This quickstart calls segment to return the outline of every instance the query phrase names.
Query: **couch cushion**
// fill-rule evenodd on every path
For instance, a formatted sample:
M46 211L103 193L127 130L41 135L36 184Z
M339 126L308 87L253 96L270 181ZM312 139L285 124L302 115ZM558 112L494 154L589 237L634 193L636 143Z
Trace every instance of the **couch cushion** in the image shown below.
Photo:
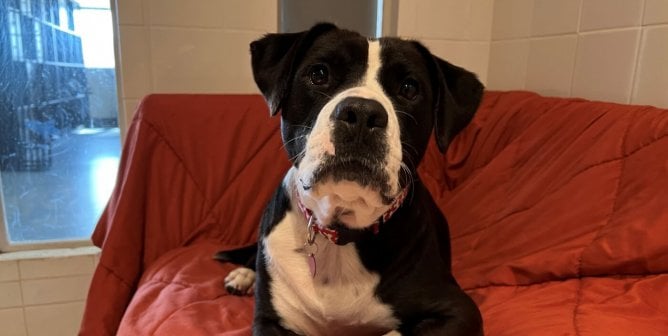
M234 267L229 264L222 264L212 259L212 255L220 249L220 244L201 242L192 246L175 249L162 256L146 270L131 303L127 309L118 331L118 335L186 335L190 336L225 335L229 336L240 335L249 335L253 312L253 298L249 296L241 297L229 295L224 288L223 279Z
M668 330L668 300L668 282L668 111L650 107L621 105L572 99L548 98L525 92L488 93L472 125L457 139L442 163L431 162L448 168L437 185L434 177L427 177L450 224L453 250L453 266L459 282L480 303L490 335L534 335L540 330L553 330L542 334L613 335L628 335L627 331L637 328L642 335L666 334ZM428 160L436 160L437 155L430 153Z
M653 108L591 102L575 99L546 98L527 92L488 92L474 122L456 138L444 156L431 143L419 172L450 222L453 252L453 269L460 283L480 305L488 335L666 335L668 329L668 206L668 111ZM202 223L179 223L195 227L193 232L179 231L181 245L148 261L119 330L119 335L249 335L253 299L231 297L225 293L222 282L231 265L218 265L210 256L226 244L239 244L249 239L254 232L263 200L235 187L236 176L253 177L238 170L224 183L226 191L211 190L211 197L206 198L218 215ZM273 160L285 169L284 153L274 156L281 146L274 140L271 147L259 146L252 160L255 174ZM105 305L115 293L108 293L105 300L89 300L88 307ZM160 110L177 112L168 99L159 103ZM107 260L121 260L118 251L107 250ZM187 152L192 144L180 148L172 146L172 153ZM253 213L234 205L253 203ZM104 259L97 271L113 270ZM232 237L241 227L244 233L242 238ZM163 224L157 221L154 228L156 236ZM147 242L164 244L152 237L146 237ZM188 171L197 171L205 168L189 166ZM184 132L183 143L193 141ZM216 174L215 169L206 168L208 174ZM153 129L168 130L170 125ZM216 182L201 180L202 185Z
M220 249L244 246L256 240L261 211L289 166L279 135L279 118L270 118L265 102L260 95L229 95L157 94L146 97L142 102L126 135L116 186L109 202L93 234L93 242L103 250L90 287L80 335L115 335L126 308L132 300L141 277L164 254L181 247L214 241Z

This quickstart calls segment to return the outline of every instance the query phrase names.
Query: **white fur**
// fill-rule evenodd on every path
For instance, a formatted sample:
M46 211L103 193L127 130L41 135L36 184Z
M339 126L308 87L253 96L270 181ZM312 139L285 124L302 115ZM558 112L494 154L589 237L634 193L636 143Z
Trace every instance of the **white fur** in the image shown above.
M399 336L403 335L399 332L400 331L395 330L391 331L383 335L384 336Z
M375 289L380 280L379 276L366 270L359 258L354 244L339 246L333 244L320 235L316 237L317 250L315 254L317 269L315 278L311 277L305 253L300 250L304 245L306 234L306 223L303 215L299 212L289 211L280 223L276 225L268 236L264 238L264 244L267 269L271 277L271 290L272 304L283 321L284 327L304 335L331 335L382 334L398 328L399 322L394 316L391 308L379 301L375 294ZM292 204L292 209L297 209L296 204Z
M321 110L307 139L304 156L298 169L295 173L297 181L301 184L311 185L313 174L317 169L326 155L336 155L330 135L334 125L330 118L336 107L343 99L350 97L359 97L378 101L388 113L388 124L386 130L386 139L389 149L386 159L386 164L384 168L389 178L390 196L398 194L400 190L399 179L399 173L402 157L399 122L393 105L378 80L378 74L382 65L381 58L381 48L379 42L369 40L368 67L364 76L355 87L343 91L334 96ZM378 217L388 210L390 206L383 204L378 191L363 187L354 183L342 181L337 183L327 182L315 185L309 190L299 190L300 196L307 207L312 210L319 224L323 226L329 225L332 219L336 217L351 228L362 228L367 227L374 223Z

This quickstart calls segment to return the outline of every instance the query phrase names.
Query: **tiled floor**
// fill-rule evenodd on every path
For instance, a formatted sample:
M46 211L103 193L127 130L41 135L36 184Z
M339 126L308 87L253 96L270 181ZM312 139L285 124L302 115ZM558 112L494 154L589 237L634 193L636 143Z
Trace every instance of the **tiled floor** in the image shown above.
M2 171L2 187L4 194L6 222L9 230L10 240L16 242L73 239L88 239L105 205L114 185L120 152L120 137L118 129L80 129L55 141L52 148L53 158L52 167L44 171L34 172Z

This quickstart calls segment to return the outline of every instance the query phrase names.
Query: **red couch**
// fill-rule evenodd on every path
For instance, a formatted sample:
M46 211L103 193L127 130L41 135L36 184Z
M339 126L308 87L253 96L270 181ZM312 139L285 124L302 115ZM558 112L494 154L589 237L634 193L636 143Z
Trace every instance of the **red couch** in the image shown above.
M474 122L457 137L444 156L431 144L419 170L422 177L451 224L454 272L460 283L481 307L487 335L668 335L668 111L655 108L545 97L526 92L488 92ZM92 238L103 250L91 285L80 335L249 335L252 316L253 298L229 296L223 288L223 278L232 267L211 260L214 252L255 242L261 209L289 166L279 139L277 118L270 118L260 95L151 95L143 101L127 135L116 188Z

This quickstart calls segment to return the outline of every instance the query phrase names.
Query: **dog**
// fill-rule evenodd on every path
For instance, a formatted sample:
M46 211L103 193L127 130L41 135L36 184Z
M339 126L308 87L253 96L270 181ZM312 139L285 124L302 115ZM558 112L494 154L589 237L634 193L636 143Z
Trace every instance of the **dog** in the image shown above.
M481 315L473 300L460 288L452 274L449 235L446 220L416 173L432 133L441 152L445 152L449 143L471 120L480 103L483 86L474 74L434 56L419 42L387 37L372 39L328 23L321 23L304 32L269 34L250 44L254 80L265 98L272 116L280 111L282 139L292 165L264 212L258 244L243 249L218 253L217 259L243 265L229 274L225 280L228 291L240 295L255 293L254 335L483 335Z

